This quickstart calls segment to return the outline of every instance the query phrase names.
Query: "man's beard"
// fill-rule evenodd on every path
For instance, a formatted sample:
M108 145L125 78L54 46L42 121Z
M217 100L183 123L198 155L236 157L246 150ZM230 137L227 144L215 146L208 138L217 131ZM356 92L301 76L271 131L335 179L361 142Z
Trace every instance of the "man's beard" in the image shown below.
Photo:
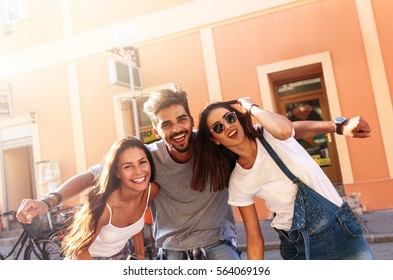
M169 149L174 151L178 153L184 153L188 152L191 146L192 139L192 137L193 139L192 134L187 143L187 146L184 148L179 148L170 143L167 143L169 147ZM172 136L172 138L180 134L185 133L183 132L179 133L178 133ZM186 133L187 135L187 132Z
M187 152L190 148L190 143L188 143L187 147L186 147L182 149L180 149L171 144L169 144L170 149L174 151L179 153L183 153Z

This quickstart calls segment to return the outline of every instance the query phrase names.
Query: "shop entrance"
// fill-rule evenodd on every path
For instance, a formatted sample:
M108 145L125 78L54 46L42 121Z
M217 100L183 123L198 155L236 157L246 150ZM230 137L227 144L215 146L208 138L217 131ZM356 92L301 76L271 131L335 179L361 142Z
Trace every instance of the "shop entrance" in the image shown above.
M313 76L298 78L295 80L288 80L275 83L275 89L279 107L279 113L288 117L291 121L306 120L331 120L329 109L326 96L326 89L325 89L322 75ZM298 139L299 143L305 148L310 155L318 164L329 178L333 184L338 185L342 184L342 179L336 144L332 135L329 133L313 136L306 136L302 139Z

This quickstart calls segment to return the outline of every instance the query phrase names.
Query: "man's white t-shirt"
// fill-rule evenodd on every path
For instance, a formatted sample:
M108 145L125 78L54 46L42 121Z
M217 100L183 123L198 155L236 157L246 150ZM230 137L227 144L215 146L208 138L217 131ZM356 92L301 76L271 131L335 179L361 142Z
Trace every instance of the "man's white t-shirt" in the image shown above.
M254 197L258 197L263 199L268 209L276 214L272 221L272 227L288 231L291 227L295 200L297 191L297 186L291 182L270 156L261 143L259 139L256 139L258 151L256 161L251 169L244 169L237 163L231 175L229 183L229 196L228 203L234 206L247 206L254 203ZM264 128L263 135L264 137L291 172L298 177L311 188L338 206L341 206L343 202L341 198L327 176L315 161L297 141L294 137L294 130L291 137L285 140L279 140L275 138L268 132Z

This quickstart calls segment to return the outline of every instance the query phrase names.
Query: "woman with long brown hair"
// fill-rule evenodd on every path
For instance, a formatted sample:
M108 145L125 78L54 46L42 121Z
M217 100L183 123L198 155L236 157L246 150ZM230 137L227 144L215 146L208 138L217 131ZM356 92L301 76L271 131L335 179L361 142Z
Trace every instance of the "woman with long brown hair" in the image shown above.
M63 252L67 259L124 259L131 254L127 241L132 238L135 254L134 258L144 259L144 237L143 230L145 213L151 202L159 191L159 187L154 181L154 164L150 152L140 140L134 137L125 137L115 142L106 155L96 178L96 183L89 193L85 202L82 207L75 215L74 221L63 243Z

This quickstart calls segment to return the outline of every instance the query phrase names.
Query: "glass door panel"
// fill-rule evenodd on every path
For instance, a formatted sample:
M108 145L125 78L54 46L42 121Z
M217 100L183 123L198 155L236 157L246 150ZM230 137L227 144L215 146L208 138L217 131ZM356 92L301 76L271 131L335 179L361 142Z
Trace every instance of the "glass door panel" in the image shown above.
M323 120L321 106L319 98L300 101L288 102L285 103L285 109L286 115L291 121L308 120ZM329 140L327 134L322 134L311 137L306 137L301 139L297 139L300 144L305 148L312 158L321 166L327 166L331 165L331 162L328 144Z

